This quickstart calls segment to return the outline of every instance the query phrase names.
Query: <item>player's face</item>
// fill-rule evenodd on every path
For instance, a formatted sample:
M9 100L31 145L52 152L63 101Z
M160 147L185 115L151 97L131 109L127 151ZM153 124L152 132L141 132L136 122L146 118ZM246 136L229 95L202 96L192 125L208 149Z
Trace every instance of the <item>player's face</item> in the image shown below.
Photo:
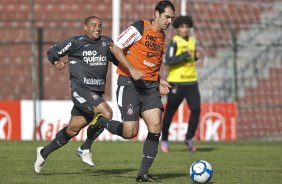
M183 37L183 38L188 36L189 34L189 26L186 24L182 24L182 26L181 24L179 28L177 28L178 35L181 37Z
M95 18L91 18L93 19L90 19L86 25L84 25L85 34L89 37L93 39L97 39L100 35L102 31L102 24L100 20Z
M161 14L158 13L160 12L156 12L156 20L160 29L163 30L165 30L170 26L175 15L175 12L169 7L165 8L165 11Z

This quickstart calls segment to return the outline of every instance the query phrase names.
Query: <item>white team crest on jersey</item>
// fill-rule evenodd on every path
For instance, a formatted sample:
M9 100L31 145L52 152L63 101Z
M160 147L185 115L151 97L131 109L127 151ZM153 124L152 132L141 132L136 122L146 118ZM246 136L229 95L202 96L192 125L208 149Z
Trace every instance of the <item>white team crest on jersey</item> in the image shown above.
M127 115L132 115L134 111L133 110L133 106L130 104L127 108Z
M104 47L108 45L107 44L106 42L102 42L102 46Z
M98 100L99 98L99 96L97 94L93 93L91 95L94 100Z

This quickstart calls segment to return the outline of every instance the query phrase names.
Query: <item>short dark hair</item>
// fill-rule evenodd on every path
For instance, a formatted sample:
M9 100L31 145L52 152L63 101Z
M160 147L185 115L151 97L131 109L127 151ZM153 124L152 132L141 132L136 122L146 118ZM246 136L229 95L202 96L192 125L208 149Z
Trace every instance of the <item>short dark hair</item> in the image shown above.
M188 15L187 16L183 16L181 15L177 17L176 17L173 22L172 24L173 28L177 28L176 29L180 27L180 26L184 24L191 28L192 26L193 28L193 22L192 17Z
M91 19L96 19L100 20L100 18L96 16L91 16L87 17L84 21L84 23L86 26Z
M175 7L174 7L173 3L172 3L168 0L162 0L164 1L160 1L157 5L156 4L155 11L158 11L161 15L165 10L165 8L169 7L174 11L175 11Z

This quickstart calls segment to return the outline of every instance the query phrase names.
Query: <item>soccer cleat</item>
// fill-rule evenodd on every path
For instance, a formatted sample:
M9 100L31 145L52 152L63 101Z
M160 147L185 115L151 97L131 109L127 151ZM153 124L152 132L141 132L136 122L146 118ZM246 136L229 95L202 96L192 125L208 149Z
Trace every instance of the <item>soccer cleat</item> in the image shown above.
M152 175L146 174L142 176L137 176L136 181L137 182L154 182L158 181L151 176Z
M101 116L103 115L99 112L96 113L95 112L92 120L90 123L90 125L95 125L97 122L100 116Z
M160 140L160 146L161 150L165 153L168 153L169 151L169 142L167 141L162 140L161 142Z
M77 150L77 155L82 159L82 163L83 161L86 165L87 164L92 167L94 166L94 164L92 160L92 155L89 149L81 149L81 148L80 146Z
M44 147L38 147L36 151L36 153L37 157L35 162L34 167L36 173L40 173L40 170L41 172L43 166L46 162L45 160L41 155L41 153L40 153L43 148Z
M185 145L186 145L188 150L192 152L195 152L196 150L197 149L193 146L193 142L192 139L188 139L184 141Z

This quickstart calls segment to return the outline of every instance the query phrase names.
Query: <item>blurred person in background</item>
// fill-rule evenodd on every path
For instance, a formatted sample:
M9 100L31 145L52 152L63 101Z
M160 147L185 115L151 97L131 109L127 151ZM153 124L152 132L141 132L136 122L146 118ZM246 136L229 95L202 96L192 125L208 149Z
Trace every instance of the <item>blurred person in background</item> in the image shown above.
M193 145L193 139L196 130L198 126L200 114L200 95L198 85L198 80L196 66L196 62L203 54L202 48L198 47L196 38L190 35L190 30L193 26L193 22L191 16L177 16L173 22L172 26L176 29L177 33L172 39L169 43L167 47L164 64L168 66L168 75L167 80L172 87L169 92L167 96L167 105L165 109L163 120L162 136L160 144L161 144L161 150L164 152L169 152L169 143L168 139L169 133L169 128L171 124L173 116L181 103L185 98L189 106L191 112L187 131L184 142L188 149L188 150L193 152L197 150Z
M131 139L138 135L139 127L139 118L142 117L148 129L148 133L145 141L143 147L142 159L138 174L136 178L136 182L145 182L156 181L152 176L148 174L150 168L157 155L161 129L161 121L163 109L163 105L161 101L161 94L168 94L170 85L165 81L160 79L159 72L162 62L162 57L164 52L165 42L165 34L164 32L171 24L175 14L175 9L173 4L169 1L160 1L155 7L153 20L141 20L135 22L122 32L112 49L115 56L119 61L129 61L137 70L141 71L143 75L141 80L134 80L134 77L123 67L119 65L117 72L118 74L117 102L121 113L123 122L116 121L107 119L101 115L97 115L96 121L92 122L97 126L101 126L107 129L108 131L125 139Z
M69 69L70 75L70 83L72 99L74 105L71 111L71 118L69 122L69 125L60 130L52 141L46 147L38 147L36 151L37 157L34 166L35 172L39 174L49 154L67 144L69 140L77 135L81 129L87 126L92 120L95 112L101 112L105 118L112 119L112 109L105 101L103 97L106 81L106 77L109 60L116 65L119 63L111 52L112 39L106 36L102 35L102 23L99 17L93 16L85 18L83 29L84 27L85 35L75 36L55 45L49 49L47 53L49 61L59 70L65 69L66 63L59 59L65 56L68 56ZM92 160L91 147L93 142L104 129L99 127L90 125L87 130L87 140L77 149L77 153L81 158L83 162L91 166L95 166ZM130 73L134 73L139 74L140 72L134 69L130 63L121 63L124 67L128 69Z

